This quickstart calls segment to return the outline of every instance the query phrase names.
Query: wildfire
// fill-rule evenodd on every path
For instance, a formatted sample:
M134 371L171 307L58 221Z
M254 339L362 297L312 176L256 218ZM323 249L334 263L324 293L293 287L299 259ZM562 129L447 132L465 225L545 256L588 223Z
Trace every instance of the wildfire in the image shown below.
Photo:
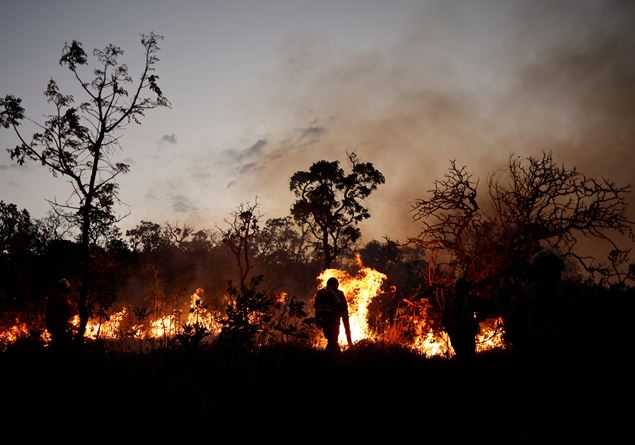
M359 269L357 273L353 275L338 269L328 269L321 273L317 279L321 287L326 286L326 281L331 277L335 277L339 283L339 287L346 296L349 307L349 317L353 341L357 342L364 339L389 341L389 335L379 336L370 331L367 319L369 304L381 293L381 287L387 276L379 271L364 266L358 253L355 260ZM411 306L415 307L396 329L398 331L406 329L412 331L412 340L405 342L401 331L397 333L395 341L402 343L406 342L413 350L428 357L438 356L447 357L455 355L448 335L445 331L433 328L428 313L430 308L427 302L418 305L408 302ZM477 336L477 351L480 352L496 348L504 348L502 318L486 320L480 323L480 330ZM346 344L343 326L340 330L339 342L342 346Z
M353 342L358 342L366 339L406 345L417 352L428 357L452 357L454 353L449 337L433 320L431 303L426 300L403 300L393 322L381 332L375 332L370 329L367 318L370 304L382 292L381 288L388 276L363 264L358 254L356 260L358 272L350 273L337 269L326 269L317 278L320 287L324 287L329 278L334 277L338 280L340 289L345 293L349 307L349 318ZM121 340L126 338L139 340L168 339L183 332L183 325L204 327L215 338L221 331L220 319L222 314L210 311L204 303L204 289L198 288L190 297L188 306L173 309L171 313L157 314L153 317L139 317L135 322L133 315L138 313L126 307L105 317L91 318L87 324L85 336L89 339ZM477 353L496 348L504 348L502 318L491 318L480 323L480 330L476 337L477 343ZM0 349L15 342L18 338L32 335L28 325L16 319L14 325L0 331ZM281 307L286 307L288 296L285 291L274 295L276 304ZM46 344L50 341L50 336L45 329L39 338ZM339 341L341 345L346 346L344 329L341 328ZM71 321L75 328L79 328L79 317L75 316ZM180 317L187 312L185 320Z
M359 268L358 274L352 275L342 270L334 269L327 269L320 274L317 279L321 287L325 287L328 279L334 277L338 280L340 288L346 296L349 308L349 318L352 338L354 343L364 339L374 338L367 324L368 308L373 299L379 294L382 285L387 276L384 274L371 268L364 267L359 254L356 254L356 262ZM343 345L346 344L346 340L343 328L340 331L339 343Z
M158 316L141 323L133 323L129 308L125 307L120 310L112 313L106 317L100 318L94 317L89 319L86 326L85 338L92 340L100 339L111 340L120 340L124 338L147 339L161 339L172 337L180 332L182 328L180 321L180 310L174 310L172 314ZM221 328L219 321L219 315L208 310L203 301L204 289L198 288L190 297L186 324L192 325L197 324L206 328L214 336L219 335ZM6 329L0 330L0 347L5 347L15 342L18 338L30 336L30 330L27 324L16 319L15 324ZM79 316L75 315L69 322L75 329L79 329L80 321ZM45 329L39 338L47 345L50 340L50 334Z
M13 343L20 337L29 335L29 330L27 324L16 319L14 325L4 330L0 331L0 345L8 345Z

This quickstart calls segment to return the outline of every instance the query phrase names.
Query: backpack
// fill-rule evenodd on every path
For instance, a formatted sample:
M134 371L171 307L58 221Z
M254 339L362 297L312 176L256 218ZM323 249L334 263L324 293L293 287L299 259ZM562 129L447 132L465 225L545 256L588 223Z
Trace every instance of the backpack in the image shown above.
M342 303L338 292L331 290L327 288L323 288L318 291L315 298L315 305L316 317L319 318L332 315L340 316L342 312Z

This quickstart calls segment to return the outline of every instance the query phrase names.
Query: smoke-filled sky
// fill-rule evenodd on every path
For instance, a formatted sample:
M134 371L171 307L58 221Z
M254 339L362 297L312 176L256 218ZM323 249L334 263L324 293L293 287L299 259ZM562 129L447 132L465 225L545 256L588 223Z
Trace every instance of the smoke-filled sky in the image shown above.
M132 212L121 224L124 230L142 220L187 222L199 227L214 227L240 202L257 198L265 217L287 216L293 197L288 187L290 175L321 159L346 161L346 151L353 151L384 173L387 182L367 200L372 216L362 227L365 238L403 238L419 233L409 208L415 198L422 197L454 158L483 178L504 165L511 153L523 156L551 150L556 160L592 176L607 177L621 184L635 184L635 169L631 160L635 137L635 2L612 0L329 1L59 1L2 1L0 17L0 94L21 96L29 117L39 121L48 111L42 92L51 77L72 89L72 78L58 63L63 43L79 39L87 50L113 42L127 51L123 58L137 76L142 51L138 34L151 31L164 35L158 67L159 83L173 107L149 112L142 125L126 129L118 158L131 163L131 171L121 182L122 213ZM14 135L3 129L0 134L0 199L25 207L37 218L45 215L48 199L65 200L71 187L38 165L16 166L4 149L16 145Z

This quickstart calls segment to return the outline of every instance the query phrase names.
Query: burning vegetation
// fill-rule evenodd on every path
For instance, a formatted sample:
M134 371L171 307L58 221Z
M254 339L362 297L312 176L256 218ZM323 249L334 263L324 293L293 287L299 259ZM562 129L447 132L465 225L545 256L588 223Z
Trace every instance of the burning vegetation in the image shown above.
M438 356L451 357L454 353L447 335L442 328L433 326L428 315L431 306L427 302L415 303L405 299L406 307L416 309L399 313L393 326L380 333L369 321L369 308L375 299L383 293L383 285L387 278L384 273L363 265L361 256L357 253L354 270L328 269L318 275L315 288L324 287L331 276L337 278L349 304L351 332L354 342L396 342L428 357ZM195 335L200 336L199 342L205 338L210 342L218 338L224 327L231 329L226 311L208 309L203 288L197 288L183 307L166 307L155 316L128 305L117 311L90 318L86 326L85 339L93 341L121 342L122 347L133 345L143 348L177 344L185 338L192 340ZM246 324L252 324L258 334L256 346L301 339L318 347L324 347L324 341L317 331L308 327L311 323L310 313L304 310L305 304L290 298L286 292L274 293L266 312L259 313L248 309ZM17 320L14 324L0 331L0 341L4 349L21 338L33 337L33 332L41 332L39 338L46 346L50 340L50 334L37 326L28 327L27 323ZM478 350L482 351L494 348L504 348L502 323L500 318L483 321L478 336ZM79 316L75 315L70 321L71 329L76 330L79 325ZM236 309L236 301L225 295L230 308ZM303 332L292 322L294 317L304 326ZM313 293L303 300L310 303ZM345 345L345 339L340 337L340 344Z

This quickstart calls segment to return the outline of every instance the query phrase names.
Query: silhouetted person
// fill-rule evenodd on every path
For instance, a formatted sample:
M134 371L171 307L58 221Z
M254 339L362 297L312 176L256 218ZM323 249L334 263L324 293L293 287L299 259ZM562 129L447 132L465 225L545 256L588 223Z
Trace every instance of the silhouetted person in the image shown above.
M568 299L566 289L561 277L564 267L564 261L557 254L550 250L543 249L534 255L530 261L530 279L525 294L525 304L526 310L529 353L535 358L540 357L554 357L562 354L567 346L566 338L568 334Z
M75 309L70 297L71 295L71 287L69 282L65 279L60 279L55 285L47 298L46 315L45 319L46 327L51 337L51 347L60 349L68 347L72 342L72 331L70 323L70 319L74 315Z
M328 279L326 287L320 290L316 293L314 306L315 308L317 326L321 328L328 342L326 350L333 352L340 352L340 347L338 341L340 325L340 318L343 322L349 347L352 346L352 341L349 322L348 305L344 293L338 289L339 283L336 278L332 277Z
M476 341L475 336L479 329L478 321L475 317L474 303L471 291L471 286L468 280L464 278L459 278L456 282L454 288L454 292L449 298L446 304L443 316L443 320L446 330L450 336L450 340L458 361L464 364L472 363L476 354Z

